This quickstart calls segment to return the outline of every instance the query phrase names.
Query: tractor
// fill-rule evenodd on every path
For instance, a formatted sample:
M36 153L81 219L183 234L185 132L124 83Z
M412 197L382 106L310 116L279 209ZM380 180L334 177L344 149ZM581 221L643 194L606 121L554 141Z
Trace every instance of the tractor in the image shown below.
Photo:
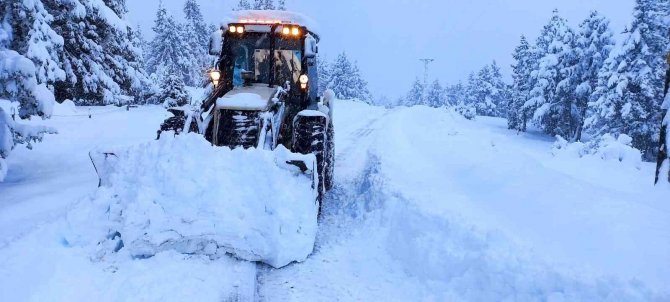
M159 133L166 131L199 133L214 146L220 147L271 150L281 145L294 153L315 155L315 167L307 167L305 162L297 161L288 163L300 168L303 172L310 171L316 174L314 184L319 204L323 201L324 194L332 188L334 163L334 129L332 120L334 95L331 91L320 92L318 86L317 59L319 36L310 25L309 19L298 14L281 11L237 11L212 37L209 44L210 54L216 58L213 68L208 73L211 81L208 85L211 91L198 110L182 107L168 109L173 115L162 124Z

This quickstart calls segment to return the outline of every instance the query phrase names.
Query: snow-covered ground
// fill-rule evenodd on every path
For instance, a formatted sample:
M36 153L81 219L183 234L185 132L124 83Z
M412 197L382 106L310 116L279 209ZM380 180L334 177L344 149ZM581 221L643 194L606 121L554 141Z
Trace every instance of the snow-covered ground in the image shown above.
M8 159L10 171L5 183L0 183L0 301L126 301L243 300L250 297L265 301L359 300L414 301L544 301L662 301L670 299L670 188L653 188L653 165L645 163L639 166L591 157L556 156L551 153L554 139L532 133L519 135L506 129L504 120L485 118L469 121L447 110L422 107L387 109L342 100L335 107L337 157L336 186L326 199L314 254L304 262L277 269L225 257L215 258L164 251L149 259L136 259L123 252L96 258L93 246L73 246L63 241L68 232L68 214L79 210L77 203L95 194L98 179L89 162L88 150L117 145L134 145L151 141L165 113L160 107L142 107L128 111L111 108L92 108L93 118L88 120L88 109L78 109L77 116L56 116L51 120L41 122L57 128L61 134L49 136L32 151L16 149Z

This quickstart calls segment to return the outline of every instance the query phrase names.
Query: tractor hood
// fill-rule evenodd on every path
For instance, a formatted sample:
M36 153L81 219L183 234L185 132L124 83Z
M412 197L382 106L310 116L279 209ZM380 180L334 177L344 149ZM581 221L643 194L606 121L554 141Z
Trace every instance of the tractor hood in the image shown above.
M217 109L237 110L246 111L267 111L272 103L272 99L276 93L277 88L270 87L266 84L255 84L251 86L241 87L236 87L217 100L216 105Z

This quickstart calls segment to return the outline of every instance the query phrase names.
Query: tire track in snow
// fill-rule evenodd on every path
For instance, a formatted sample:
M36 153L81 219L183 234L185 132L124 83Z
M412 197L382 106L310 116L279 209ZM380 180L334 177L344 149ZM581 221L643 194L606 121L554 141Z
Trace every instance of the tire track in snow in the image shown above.
M339 169L346 167L353 154L357 151L364 151L366 154L371 144L370 137L379 130L379 125L392 110L385 110L383 113L370 118L370 120L361 127L354 131L349 133L346 139L347 143L343 149L338 152L336 147L336 174ZM363 182L371 171L366 164L357 171L357 181L350 183L337 182L334 188L326 197L324 201L324 208L332 208L332 206L345 200L351 197L351 190L343 189L353 185L358 194L360 184L357 185L356 182ZM272 301L274 297L266 297L263 293L264 284L269 280L273 280L273 272L281 271L261 263L257 263L253 299L247 299L238 296L236 300L230 301ZM324 214L319 224L319 234L316 241L314 253L318 253L324 241L319 238L324 229L335 227L336 219L333 219L335 214ZM293 263L286 267L290 267L296 265L301 265L298 263ZM293 291L293 285L288 288ZM365 156L367 161L367 153Z

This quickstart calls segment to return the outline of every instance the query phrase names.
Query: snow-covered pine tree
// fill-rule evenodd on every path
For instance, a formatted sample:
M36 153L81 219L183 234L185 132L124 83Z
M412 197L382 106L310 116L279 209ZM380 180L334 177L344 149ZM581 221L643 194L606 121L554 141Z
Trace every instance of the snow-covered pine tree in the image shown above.
M238 10L236 11L243 10L250 10L252 9L252 5L250 4L249 0L240 0L237 6L234 10Z
M107 17L107 22L111 24L107 38L102 43L105 56L104 64L110 71L111 76L120 87L120 94L132 96L135 103L142 103L145 95L150 94L149 90L152 85L144 68L145 63L141 45L137 45L136 36L138 35L130 25L124 21L127 10L125 4L125 0L104 0L105 4L116 13L117 19L113 16Z
M452 107L456 106L461 103L465 102L466 97L465 88L461 81L456 84L447 86L445 89L445 102L447 107Z
M53 16L46 9L42 1L36 0L34 1L11 1L0 4L0 97L19 102L20 106L19 113L22 118L37 115L48 118L51 114L54 100L53 85L65 78L65 73L61 66L59 55L63 52L63 38L52 29Z
M410 90L405 97L401 105L407 106L409 107L424 104L425 91L424 87L424 83L418 78L416 78L412 85Z
M476 74L474 72L470 72L468 76L466 85L465 86L465 99L463 103L464 104L470 105L474 108L476 108L476 105L478 101L477 91L479 83L478 83Z
M126 11L124 0L80 0L56 1L50 0L48 8L54 17L53 29L64 38L64 50L62 58L62 62L66 75L66 80L56 83L56 99L60 101L67 99L71 99L80 104L106 104L117 103L122 95L138 95L148 82L141 60L141 50L133 46L133 30L124 19Z
M428 89L426 93L425 100L424 104L431 107L438 108L444 106L446 102L445 97L444 89L437 78Z
M331 65L325 56L318 55L317 60L317 72L319 76L318 84L319 88L319 95L323 94L326 90L330 88L331 78Z
M609 20L594 10L588 18L581 23L579 27L579 36L577 40L576 50L579 60L573 75L578 80L578 85L575 92L575 104L576 108L575 117L578 124L574 139L576 141L580 141L582 137L584 123L587 116L588 103L597 100L596 90L598 82L598 74L614 45L613 34L609 27Z
M150 54L147 60L147 71L152 74L152 77L162 83L168 74L175 73L181 78L183 82L189 84L197 82L200 78L201 74L201 70L193 68L193 62L197 62L197 58L191 51L183 28L172 16L168 15L166 10L161 3L156 14L155 24L153 28L156 35L150 45Z
M507 86L504 82L502 74L500 68L495 60L494 60L490 66L490 76L491 98L496 108L494 116L499 117L503 117L507 115L506 103L507 105L509 98L507 91Z
M178 76L178 72L168 72L165 78L161 85L161 91L159 97L165 108L168 108L184 106L190 103L190 97L188 93L185 88L185 85L182 79Z
M340 99L356 99L368 103L371 101L371 96L367 86L367 82L362 77L356 63L349 61L345 53L341 53L334 62L331 67L330 89L334 91L335 95Z
M286 10L286 0L278 0L277 9L280 10Z
M657 162L656 176L655 183L665 182L666 175L669 185L670 183L670 136L668 133L668 129L670 126L670 53L667 54L667 68L664 89L665 100L662 105L663 117L660 134L660 139L659 144L660 144Z
M63 39L55 33L50 26L51 17L45 9L41 1L24 1L0 3L0 98L18 102L20 107L20 115L27 117L34 115L45 117L51 116L54 99L53 93L47 86L64 77L64 72L60 69L57 57L62 50ZM26 144L29 149L32 142L40 141L45 133L55 133L55 130L42 126L25 125L14 120L0 107L0 182L4 181L8 171L8 166L5 160L13 148L18 144Z
M263 10L263 8L265 0L254 0L253 7L254 10Z
M525 132L527 128L527 123L530 117L529 110L523 106L528 101L531 88L531 73L535 66L534 54L525 36L521 36L519 44L515 49L513 55L515 62L512 66L512 84L510 97L507 108L508 129L511 129Z
M188 42L191 51L198 60L192 64L194 69L198 70L201 75L200 79L196 78L194 82L190 84L197 86L199 81L197 80L205 80L206 71L210 63L208 51L207 49L209 45L209 38L212 32L208 28L208 26L205 22L198 3L194 0L187 0L185 3L184 10L186 21L186 29Z
M275 6L274 0L261 0L262 2L262 9L265 10L275 10L276 7Z
M667 0L636 0L633 21L624 33L623 40L615 46L600 72L598 86L596 93L600 97L589 105L594 114L588 118L586 124L590 133L598 136L608 134L615 136L626 134L633 138L633 146L642 151L646 160L653 160L656 156L658 139L660 135L658 126L661 121L661 106L663 91L662 83L664 76L664 58L670 44L669 29L666 19L669 9Z
M534 85L530 93L530 100L525 104L525 108L536 108L532 118L534 123L540 127L546 134L557 135L573 139L577 128L574 111L574 94L578 80L571 75L577 63L577 56L575 51L576 35L569 27L566 20L559 16L558 11L555 10L549 23L543 29L536 45L540 55L539 64L533 73Z
M499 85L502 87L495 87L499 84L495 84L496 80L494 80L494 74L492 70L492 65L486 65L475 75L473 73L468 80L468 94L469 102L475 106L478 115L489 116L498 116L498 104L495 102L500 98L498 89L502 90L505 84ZM501 76L499 70L497 70L497 76ZM502 84L502 79L499 80Z

